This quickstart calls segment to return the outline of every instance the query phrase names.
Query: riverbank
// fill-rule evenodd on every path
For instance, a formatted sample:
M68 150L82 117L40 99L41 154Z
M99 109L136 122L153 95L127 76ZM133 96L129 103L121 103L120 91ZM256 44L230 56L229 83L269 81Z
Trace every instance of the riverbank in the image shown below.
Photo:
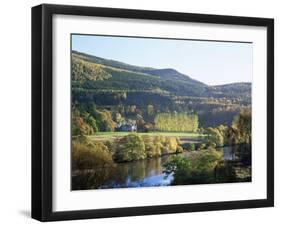
M136 161L119 163L115 163L113 168L95 168L91 170L79 171L73 171L72 178L72 190L98 189L120 188L141 187L165 186L174 185L174 174L164 174L164 165L174 156L181 156L188 159L192 155L198 155L206 150L200 150L202 151L185 152L177 154L164 155L164 156L145 159ZM236 149L234 150L235 147L227 146L216 150L222 153L222 160L220 165L221 169L229 169L218 171L216 181L211 183L230 183L248 181L250 180L251 171L249 167L243 165L243 159L241 159L237 153L235 154ZM221 172L231 172L231 175L222 175ZM187 182L185 185L192 184ZM200 183L204 185L204 182ZM245 179L240 179L244 177Z

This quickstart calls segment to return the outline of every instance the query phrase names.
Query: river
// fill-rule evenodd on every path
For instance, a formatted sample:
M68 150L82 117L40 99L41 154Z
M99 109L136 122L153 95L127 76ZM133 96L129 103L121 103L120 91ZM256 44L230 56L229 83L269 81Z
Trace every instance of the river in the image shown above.
M84 189L103 188L117 188L140 187L164 186L171 185L174 178L172 174L166 175L163 171L163 164L167 161L170 156L166 155L158 158L154 158L138 161L123 163L116 164L116 167L113 169L102 169L99 173L107 176L104 178L99 175L99 180L97 180L97 176L93 176L92 180L90 171L85 175L76 176L73 181L75 183L84 183ZM224 147L217 150L223 152L223 160L230 162L238 158L235 154L234 147ZM186 152L179 154L188 158L189 152Z

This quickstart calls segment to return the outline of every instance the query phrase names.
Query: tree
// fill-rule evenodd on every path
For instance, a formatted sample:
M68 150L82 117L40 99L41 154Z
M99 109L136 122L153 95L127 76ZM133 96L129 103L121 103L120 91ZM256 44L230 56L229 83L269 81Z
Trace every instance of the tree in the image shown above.
M184 149L188 151L195 151L195 144L193 143L186 143L182 144L183 149Z
M130 134L121 138L117 141L116 150L114 157L115 161L120 162L124 162L136 160L145 159L146 157L145 149L145 145L143 140L139 135L135 134Z
M86 81L91 81L106 80L112 77L111 74L110 74L103 69L101 65L99 65L85 61L81 59L74 54L72 54L72 65L71 63L72 69L72 81L83 83Z
M112 156L108 149L103 143L99 142L93 142L88 139L84 137L77 137L79 138L73 140L72 143L72 164L73 170L84 170L102 167L113 167L114 163L113 164Z
M93 132L97 132L99 131L96 120L88 113L86 112L84 112L81 114L84 120L93 130Z
M82 135L92 135L94 132L93 128L88 124L84 121L84 119L78 116L73 116L72 119L72 134L73 136Z
M207 142L209 146L213 146L214 147L218 146L219 147L224 145L224 135L223 131L221 131L217 128L209 127L207 128L206 128L205 132L207 135Z
M168 175L172 173L174 174L174 179L173 184L178 185L209 183L215 182L214 168L218 165L222 158L222 153L214 150L207 150L204 151L193 153L187 158L180 156L175 156L171 158L168 162L164 164L164 172Z
M198 116L195 114L179 113L173 112L175 113L163 113L157 114L154 121L155 121L155 126L157 130L164 131L170 131L189 132L193 132L197 131L199 122L198 121Z
M154 157L158 157L162 155L161 154L162 143L155 137L147 135L141 137L143 138L145 145L145 151L148 158Z
M116 124L113 120L109 111L105 110L96 110L94 113L94 118L96 119L99 130L99 131L110 132L115 130Z
M95 105L96 104L90 104L86 105L77 105L73 106L72 111L72 129L73 135L91 135L95 132L102 131L108 131L110 132L115 130L116 124L113 120L111 114L111 112L106 110L98 110Z
M79 136L78 138L73 139L72 144L72 168L73 172L72 181L72 189L77 190L93 188L99 188L114 174L115 168L115 163L113 162L112 155L104 144L100 142L93 142L83 136Z
M176 137L165 137L165 139L163 143L162 152L161 150L162 155L174 153L176 153L178 149L178 141Z
M147 113L150 117L151 116L154 114L154 106L150 104L150 105L147 106Z
M249 108L244 108L246 109L242 109L239 114L235 117L232 126L233 128L237 129L240 137L240 142L243 143L250 143L251 141L251 130L252 124L251 126L252 118L251 109Z
M123 121L124 121L124 120L119 112L115 112L113 116L113 120L117 123L119 123Z
M238 129L235 127L231 126L226 130L225 139L225 143L228 145L234 145L239 144L241 139L240 136Z
M241 110L239 114L235 116L232 125L227 128L225 133L226 143L229 145L233 145L245 143L243 144L250 144L251 142L251 123L252 119L251 114L251 110L250 108L246 108Z

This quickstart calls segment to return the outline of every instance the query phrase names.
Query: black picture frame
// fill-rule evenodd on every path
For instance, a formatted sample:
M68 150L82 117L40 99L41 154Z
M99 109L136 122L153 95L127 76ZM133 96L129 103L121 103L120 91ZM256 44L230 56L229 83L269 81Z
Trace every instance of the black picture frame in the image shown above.
M266 18L240 17L234 16L211 15L169 12L136 10L126 9L89 7L77 6L55 5L43 4L32 8L32 218L42 221L71 220L76 219L115 217L143 215L203 211L266 207L274 206L274 20ZM90 16L118 18L139 19L190 22L235 25L262 26L267 28L267 198L265 199L217 202L186 204L178 204L122 208L99 209L91 210L79 210L56 212L52 210L52 114L52 97L52 29L52 19L54 14Z

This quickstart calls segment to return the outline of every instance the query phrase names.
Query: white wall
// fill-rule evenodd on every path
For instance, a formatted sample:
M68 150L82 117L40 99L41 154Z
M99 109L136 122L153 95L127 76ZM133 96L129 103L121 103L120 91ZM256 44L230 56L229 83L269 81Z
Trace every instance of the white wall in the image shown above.
M30 55L31 43L30 39L31 27L31 19L30 10L31 6L42 3L42 1L31 0L27 1L1 1L0 52L0 79L0 95L1 99L0 122L1 143L0 154L0 176L1 180L0 193L0 225L35 225L39 223L29 217L30 211L30 181L31 131L30 120L31 96ZM95 1L85 0L66 0L64 1L47 1L46 3L82 5L127 8L132 8L156 10L177 11L197 13L224 14L242 16L269 17L275 18L275 76L275 84L281 84L280 73L280 67L277 63L281 60L280 56L281 48L280 43L281 35L280 26L281 20L280 7L277 0L258 1L232 0L214 0L210 1L196 0L175 0L171 1L151 0L99 0ZM276 186L276 208L270 208L196 213L120 218L63 222L53 223L63 225L93 225L151 225L155 224L168 225L178 224L213 225L264 225L280 221L281 205L280 189L281 183L281 165L276 164L275 170ZM275 159L279 160L281 156L279 150L281 146L280 131L276 131ZM275 91L276 115L281 115L281 108L280 103L281 89ZM275 128L281 127L280 116L275 121Z

